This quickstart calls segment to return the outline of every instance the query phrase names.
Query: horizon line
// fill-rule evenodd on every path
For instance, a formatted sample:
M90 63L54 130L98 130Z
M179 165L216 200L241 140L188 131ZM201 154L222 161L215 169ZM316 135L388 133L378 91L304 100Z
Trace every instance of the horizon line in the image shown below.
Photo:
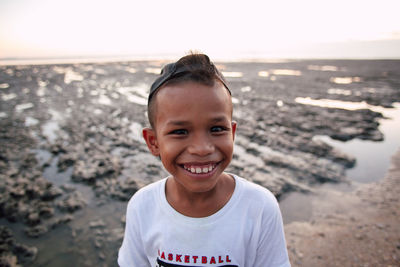
M6 57L0 58L0 66L25 65L44 65L67 64L99 63L125 62L136 61L167 61L176 60L176 58L181 56L174 53L169 54L149 55L98 55L86 56L82 55L72 56L43 56L27 57ZM288 61L326 60L358 60L362 61L367 60L400 60L400 57L334 57L310 56L306 57L284 56L261 56L249 55L247 56L242 56L230 57L226 56L214 57L212 61L219 62L257 62L276 63Z

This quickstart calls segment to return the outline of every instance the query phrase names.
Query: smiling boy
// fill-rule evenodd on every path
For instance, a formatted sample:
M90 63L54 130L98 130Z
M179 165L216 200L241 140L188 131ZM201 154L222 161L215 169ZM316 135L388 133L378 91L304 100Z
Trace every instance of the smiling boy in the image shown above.
M151 87L148 103L148 114L151 127L143 129L143 136L149 149L153 155L159 157L170 176L139 190L128 203L124 241L119 252L118 262L120 266L261 266L290 266L287 254L280 211L276 199L268 190L235 175L223 172L232 160L236 124L232 119L232 107L231 94L222 75L205 54L192 54L164 67L160 76Z

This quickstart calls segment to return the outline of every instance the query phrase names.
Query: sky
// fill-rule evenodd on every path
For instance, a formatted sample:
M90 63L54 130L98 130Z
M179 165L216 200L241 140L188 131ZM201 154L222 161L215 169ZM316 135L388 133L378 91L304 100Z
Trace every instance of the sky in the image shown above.
M182 0L128 0L0 0L0 58L23 58L42 57L46 58L134 56L155 57L186 54L190 50L197 50L208 54L214 58L337 58L400 58L400 0L337 0L333 1L309 0L260 0L204 0L200 1Z

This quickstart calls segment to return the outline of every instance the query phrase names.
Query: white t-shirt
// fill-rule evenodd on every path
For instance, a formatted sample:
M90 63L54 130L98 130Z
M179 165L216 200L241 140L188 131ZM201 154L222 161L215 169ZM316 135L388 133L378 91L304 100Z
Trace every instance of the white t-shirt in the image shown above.
M142 188L129 201L127 209L125 235L118 257L118 264L122 267L135 267L206 266L234 266L247 267L290 266L286 246L281 215L278 204L272 193L265 188L247 181L242 178L232 175L235 179L235 187L234 192L227 204L216 213L210 216L201 218L194 218L185 216L176 211L166 200L165 190L166 178Z

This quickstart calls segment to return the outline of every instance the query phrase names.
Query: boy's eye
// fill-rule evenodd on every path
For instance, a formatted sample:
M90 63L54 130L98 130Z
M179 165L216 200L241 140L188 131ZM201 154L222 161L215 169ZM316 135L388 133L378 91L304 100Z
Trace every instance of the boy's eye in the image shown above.
M187 130L183 129L176 129L178 130L174 130L170 132L170 134L179 135L185 135L189 132Z
M222 126L215 126L211 128L211 132L221 132L227 130L227 128Z

